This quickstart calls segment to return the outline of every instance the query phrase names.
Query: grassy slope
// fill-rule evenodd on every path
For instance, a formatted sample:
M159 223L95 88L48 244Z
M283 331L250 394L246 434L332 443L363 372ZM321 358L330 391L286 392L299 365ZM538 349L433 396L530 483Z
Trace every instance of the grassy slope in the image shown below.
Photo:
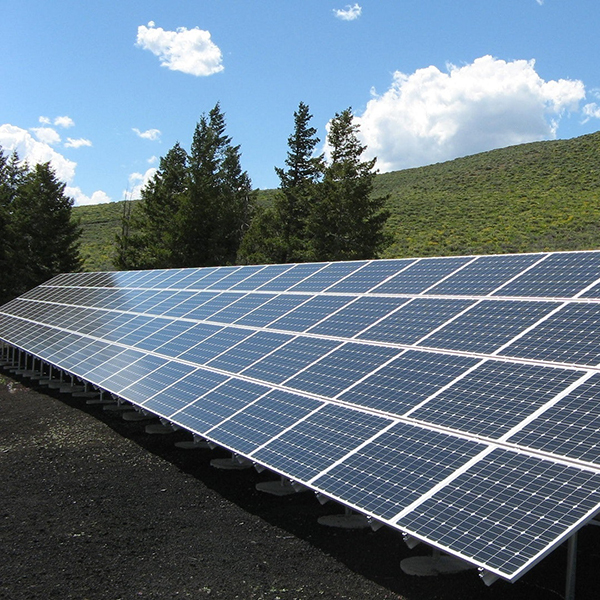
M383 174L376 178L376 194L390 194L389 207L392 213L389 226L395 241L386 253L386 257L583 249L600 247L600 132L572 139L528 144L497 150L430 166ZM106 270L112 268L111 256L114 252L114 236L119 231L123 202L75 208L74 213L83 226L82 248L86 270ZM274 191L267 190L259 193L260 200L268 202Z

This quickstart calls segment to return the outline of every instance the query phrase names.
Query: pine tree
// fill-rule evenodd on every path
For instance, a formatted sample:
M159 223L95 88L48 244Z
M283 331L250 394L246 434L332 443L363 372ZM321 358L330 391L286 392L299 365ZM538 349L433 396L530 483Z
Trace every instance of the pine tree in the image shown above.
M286 168L274 168L280 180L280 192L275 198L272 206L258 212L243 241L240 251L240 257L243 262L256 263L268 262L275 263L302 262L309 258L309 246L306 229L308 216L324 169L323 155L314 156L315 148L319 142L316 129L310 126L311 114L307 104L300 102L298 109L294 114L294 130L288 138L288 152L285 162Z
M218 103L207 115L202 116L195 129L189 159L189 190L178 216L178 224L181 235L182 266L210 266L234 263L242 237L249 224L252 210L251 182L247 174L241 167L239 146L232 146L230 137L225 134L225 119Z
M330 161L325 170L323 181L319 187L318 199L312 206L307 226L313 260L350 260L375 258L389 242L384 230L389 213L383 208L387 197L374 198L372 194L374 181L376 159L362 161L361 157L366 148L357 138L359 127L354 122L352 112L349 108L336 115L331 122L328 137L328 144L330 148Z
M38 164L24 176L22 182L17 188L12 205L11 226L15 240L17 257L15 263L19 277L19 284L12 292L22 293L60 273L78 271L81 267L78 244L81 233L79 225L72 220L73 200L65 194L65 184L60 182L49 163Z
M181 208L188 190L187 153L177 142L160 161L158 170L141 192L141 200L132 211L131 202L126 203L122 220L122 232L117 237L117 255L115 261L118 268L129 269L170 268L178 266L181 262L178 224L175 217Z

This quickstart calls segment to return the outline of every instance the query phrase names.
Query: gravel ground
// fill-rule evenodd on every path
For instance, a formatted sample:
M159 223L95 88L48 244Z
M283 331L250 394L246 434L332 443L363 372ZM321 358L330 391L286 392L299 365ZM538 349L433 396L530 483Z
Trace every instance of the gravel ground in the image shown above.
M46 598L104 600L143 598L202 598L290 600L294 599L519 600L555 600L563 596L566 557L564 545L513 585L500 581L486 588L474 571L437 578L420 578L404 575L400 569L401 559L429 552L424 546L410 552L398 533L385 528L378 531L339 531L316 524L318 516L343 512L332 502L321 507L311 492L280 498L255 491L255 483L275 478L272 474L253 470L226 472L209 467L210 458L227 455L218 451L175 449L173 442L189 438L182 432L165 436L145 435L143 423L132 423L68 395L49 395L13 378L6 372L0 374L0 599L14 600ZM599 598L600 530L589 526L580 535L577 600L590 600Z

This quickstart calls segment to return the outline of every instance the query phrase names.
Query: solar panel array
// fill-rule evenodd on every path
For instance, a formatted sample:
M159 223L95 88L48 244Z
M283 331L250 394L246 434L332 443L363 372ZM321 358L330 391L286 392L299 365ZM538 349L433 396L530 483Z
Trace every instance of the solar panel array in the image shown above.
M98 273L62 274L0 308L0 339L58 368L360 512L508 580L515 580L600 510L600 252L572 252Z

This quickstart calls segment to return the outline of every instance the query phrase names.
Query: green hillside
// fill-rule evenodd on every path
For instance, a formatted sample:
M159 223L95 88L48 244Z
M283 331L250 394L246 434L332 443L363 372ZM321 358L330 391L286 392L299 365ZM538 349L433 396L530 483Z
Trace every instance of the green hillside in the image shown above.
M519 252L546 250L574 250L600 247L600 132L572 139L533 143L496 150L430 166L379 175L376 180L375 194L390 194L389 207L392 214L389 227L395 241L386 253L386 257ZM75 208L74 215L82 223L83 233L81 246L86 270L111 270L115 234L119 231L123 202ZM267 189L258 196L267 203L273 192Z

